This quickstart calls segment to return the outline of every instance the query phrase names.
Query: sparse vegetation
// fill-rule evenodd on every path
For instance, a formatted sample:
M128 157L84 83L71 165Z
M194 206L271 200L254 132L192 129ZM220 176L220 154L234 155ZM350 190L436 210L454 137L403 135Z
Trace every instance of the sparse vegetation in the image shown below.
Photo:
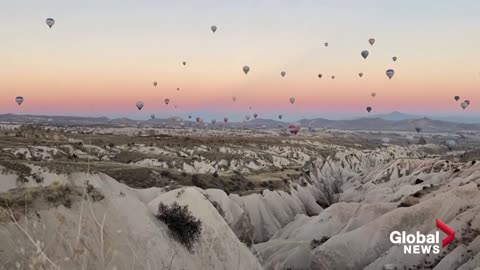
M181 206L175 202L171 205L166 205L162 203L159 204L157 216L156 217L167 225L173 237L181 243L190 251L192 251L194 245L199 239L201 234L202 228L202 222L198 219L192 215L187 206Z

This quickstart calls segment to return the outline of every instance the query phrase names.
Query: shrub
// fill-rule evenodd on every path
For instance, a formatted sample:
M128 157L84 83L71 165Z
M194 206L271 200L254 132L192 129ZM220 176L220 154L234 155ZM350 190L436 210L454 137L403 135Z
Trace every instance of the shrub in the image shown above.
M194 217L189 211L187 206L181 206L175 202L169 206L162 203L159 204L158 212L156 217L167 225L172 235L175 239L181 243L190 251L192 250L193 246L199 239L201 232L202 228L202 224L200 220Z

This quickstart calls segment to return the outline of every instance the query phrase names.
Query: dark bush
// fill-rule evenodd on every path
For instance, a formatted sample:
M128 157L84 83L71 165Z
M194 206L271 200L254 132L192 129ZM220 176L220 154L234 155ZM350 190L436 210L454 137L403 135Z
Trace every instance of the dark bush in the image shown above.
M175 201L172 205L168 206L162 203L159 204L158 212L156 217L167 225L172 235L175 239L181 243L190 251L192 250L193 246L199 239L201 232L202 228L202 224L200 220L194 217L189 211L187 206L181 206L177 203Z

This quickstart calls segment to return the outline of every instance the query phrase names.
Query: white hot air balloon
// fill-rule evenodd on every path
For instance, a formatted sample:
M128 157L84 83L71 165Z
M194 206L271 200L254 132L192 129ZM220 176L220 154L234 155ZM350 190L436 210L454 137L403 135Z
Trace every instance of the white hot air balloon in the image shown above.
M446 139L445 144L449 150L453 150L455 148L456 144L457 143L453 140L447 140Z
M136 108L137 106L138 110L141 110L144 106L144 102L142 101L137 101L136 104Z
M214 34L217 30L217 26L213 25L211 26L211 30Z
M250 67L249 66L245 66L242 68L244 73L247 75L250 70Z
M24 99L23 97L19 96L17 96L15 100L16 102L19 106L23 103Z
M289 100L291 104L294 104L295 102L295 98L293 97L292 96Z
M55 23L55 20L52 18L47 18L46 20L46 24L50 27L48 28L52 28Z
M373 46L375 42L375 39L374 38L370 38L369 41L368 41L371 46Z

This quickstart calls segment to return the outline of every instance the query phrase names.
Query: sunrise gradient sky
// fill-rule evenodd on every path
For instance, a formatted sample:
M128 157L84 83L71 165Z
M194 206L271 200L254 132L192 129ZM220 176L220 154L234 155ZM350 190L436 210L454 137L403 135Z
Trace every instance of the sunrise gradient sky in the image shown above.
M287 119L309 116L332 118L355 115L366 115L365 106L372 106L375 113L397 111L425 114L464 114L468 116L480 115L480 33L480 1L420 0L386 1L381 0L307 1L256 0L236 1L87 0L77 1L54 0L46 1L31 0L17 1L0 0L0 113L18 113L142 117L155 113L159 117L174 115L200 114L213 117L234 116L256 112L268 119L283 113ZM453 99L454 94L473 101L464 112ZM56 24L51 30L44 24L47 17L55 18ZM397 71L391 81L384 74L389 67ZM135 106L136 100L143 100L146 106L140 113ZM13 100L19 95L26 99L20 108ZM359 54L365 48L371 52L366 61ZM244 65L252 67L247 77L241 70ZM209 30L213 23L219 27L215 35ZM373 48L367 43L370 37L377 39ZM163 104L165 97L173 101L168 107ZM294 106L288 100L292 95L297 99ZM373 100L369 95L373 90L378 94ZM281 70L288 72L285 78L280 77ZM391 59L394 55L399 59L394 63ZM364 73L363 79L358 77L359 71ZM158 81L158 87L153 87L153 81ZM236 104L230 98L238 96ZM324 74L322 79L317 78L318 73ZM329 48L322 46L328 40Z

